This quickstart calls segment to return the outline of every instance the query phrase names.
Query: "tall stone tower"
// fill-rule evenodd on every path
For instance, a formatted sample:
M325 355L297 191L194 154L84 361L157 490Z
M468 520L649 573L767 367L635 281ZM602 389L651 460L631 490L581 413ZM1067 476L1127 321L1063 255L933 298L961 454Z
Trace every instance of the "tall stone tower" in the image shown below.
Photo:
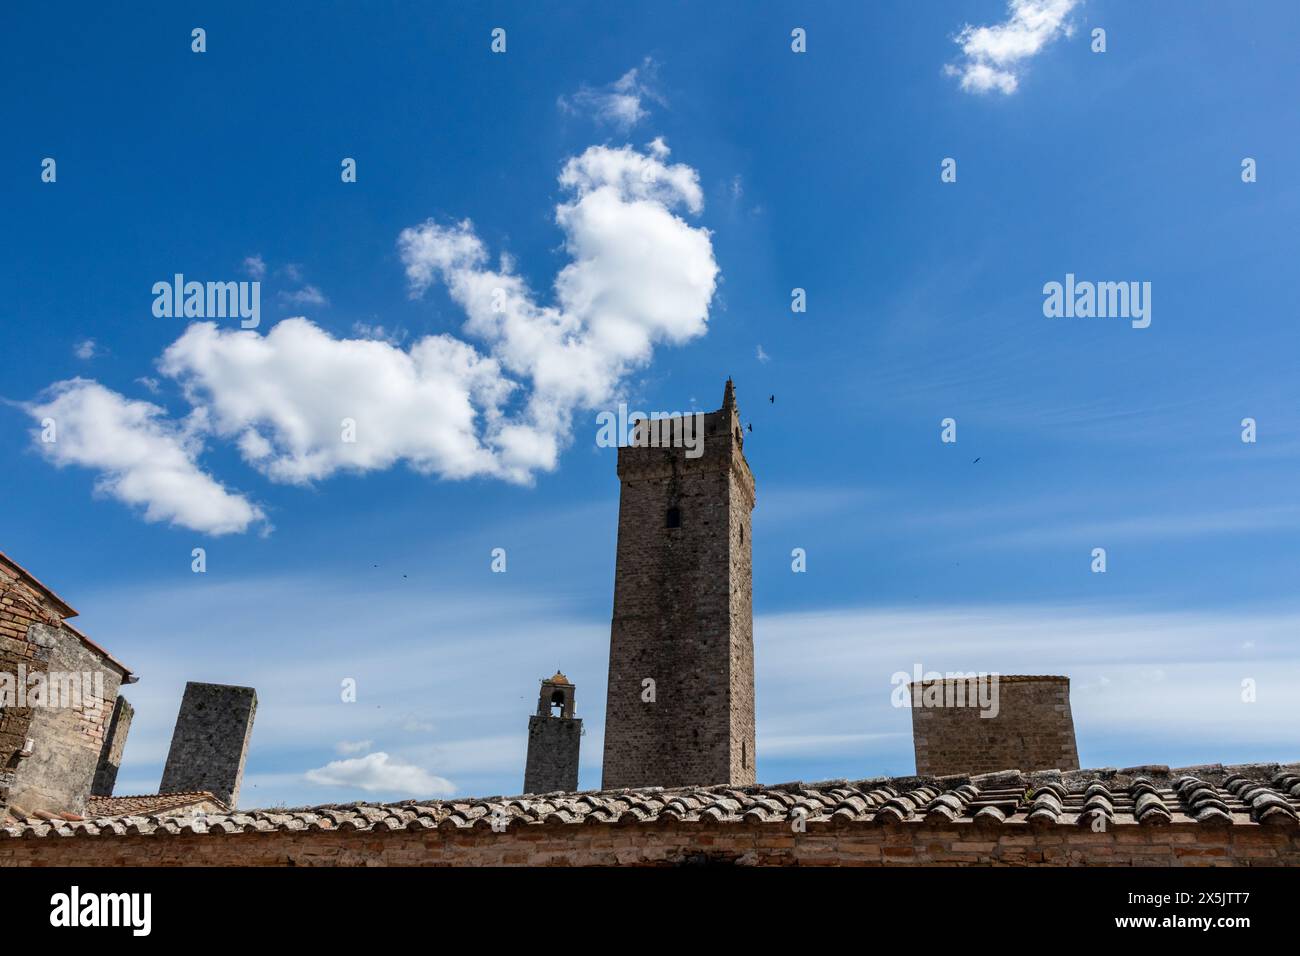
M253 688L195 682L187 682L174 730L159 790L159 794L208 791L232 808L237 806L242 779L257 706L257 695Z
M559 791L572 792L578 790L578 774L582 721L574 716L576 687L559 671L552 677L542 681L536 713L529 718L528 745L523 793L540 794Z
M641 424L630 446L618 449L618 473L621 485L602 782L604 788L755 783L755 761L751 517L755 501L755 481L743 454L743 438L732 381L728 378L720 411Z

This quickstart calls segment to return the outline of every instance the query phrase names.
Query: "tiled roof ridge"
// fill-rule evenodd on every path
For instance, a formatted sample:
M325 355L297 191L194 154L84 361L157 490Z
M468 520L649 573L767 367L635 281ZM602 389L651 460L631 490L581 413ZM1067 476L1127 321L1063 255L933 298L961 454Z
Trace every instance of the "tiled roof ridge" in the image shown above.
M161 797L208 796L213 797L210 791L198 790L190 791L170 791L163 793L135 794L115 794L107 796L94 796L90 799L114 800L121 799L135 799Z
M78 821L47 814L0 824L0 838L296 831L485 830L524 825L645 824L661 821L738 825L785 823L801 818L808 824L1085 826L1104 816L1107 825L1261 825L1300 826L1300 762L1229 765L1214 764L1175 768L1159 765L1079 771L1003 772L965 776L876 778L755 786L649 788L371 804L364 802L199 814L187 817L146 814Z
M172 810L201 802L211 803L225 812L232 810L227 804L209 791L180 791L158 794L92 796L87 799L87 818L120 817L140 813L153 814Z

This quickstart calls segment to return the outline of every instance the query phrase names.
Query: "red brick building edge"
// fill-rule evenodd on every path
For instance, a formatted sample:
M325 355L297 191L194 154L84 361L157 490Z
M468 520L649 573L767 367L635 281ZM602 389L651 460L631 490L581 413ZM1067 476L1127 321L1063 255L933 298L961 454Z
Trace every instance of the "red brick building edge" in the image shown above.
M1300 865L1300 830L1293 826L1209 827L1200 824L1118 825L1107 833L1059 826L957 824L943 827L924 822L882 825L855 823L809 824L805 833L792 832L790 825L662 821L651 824L560 824L516 827L499 834L486 826L462 830L337 831L181 834L164 833L0 840L0 866L213 866L665 866L697 864L775 866L1258 866Z

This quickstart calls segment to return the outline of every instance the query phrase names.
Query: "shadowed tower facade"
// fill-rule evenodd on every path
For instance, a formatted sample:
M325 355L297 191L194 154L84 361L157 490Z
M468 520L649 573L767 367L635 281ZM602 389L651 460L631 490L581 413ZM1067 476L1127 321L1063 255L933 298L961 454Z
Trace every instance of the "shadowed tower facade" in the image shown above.
M755 783L755 760L751 516L755 501L754 477L743 455L743 436L732 381L727 381L721 410L703 415L669 419L639 426L630 445L618 449L618 473L621 485L602 782L604 788Z

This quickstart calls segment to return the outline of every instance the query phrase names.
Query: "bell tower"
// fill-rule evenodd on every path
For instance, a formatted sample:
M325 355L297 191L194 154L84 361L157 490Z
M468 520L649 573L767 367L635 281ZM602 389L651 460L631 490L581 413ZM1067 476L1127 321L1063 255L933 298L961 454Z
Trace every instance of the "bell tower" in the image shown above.
M573 792L578 789L578 771L582 721L574 716L576 687L559 671L552 678L542 680L536 713L529 718L528 745L523 793L532 794L551 793L558 791Z
M743 785L755 782L755 760L751 513L755 503L755 481L743 454L743 439L733 383L727 379L721 410L642 423L629 446L618 448L618 473L621 485L603 765L603 788L729 784Z

